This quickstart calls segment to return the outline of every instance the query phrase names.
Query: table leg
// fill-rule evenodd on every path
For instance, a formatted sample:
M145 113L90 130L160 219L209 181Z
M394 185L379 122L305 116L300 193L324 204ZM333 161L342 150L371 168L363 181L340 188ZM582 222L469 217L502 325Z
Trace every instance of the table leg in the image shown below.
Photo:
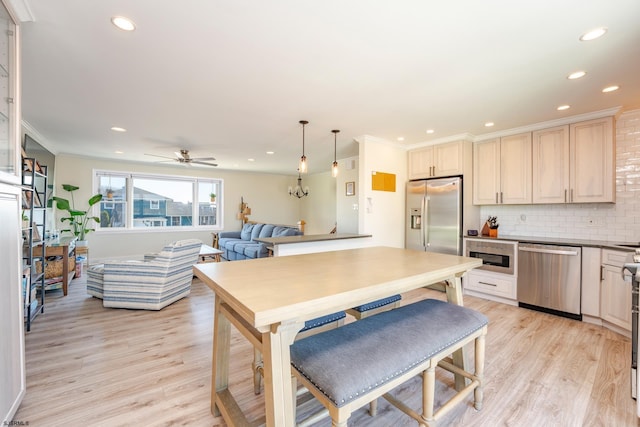
M231 343L230 338L231 334L230 321L221 313L220 306L221 302L217 295L215 299L214 325L213 340L212 376L211 399L211 411L214 416L220 416L220 409L216 404L217 393L226 390L228 387L230 347Z
M63 260L62 283L63 295L67 297L68 291L68 285L69 279L68 281L69 269L69 258L68 254L69 250L68 246L64 246L63 249Z
M446 293L448 302L456 305L463 306L463 298L462 294L461 277L457 275L455 278L447 280ZM468 372L467 367L470 367L468 353L464 346L460 349L455 351L452 356L453 362L454 365L459 367ZM454 374L455 384L455 389L458 391L462 390L466 385L467 381L465 377L458 374Z
M295 412L294 401L290 398L293 394L291 376L290 353L290 346L293 342L297 333L305 324L300 322L276 325L272 327L271 331L263 333L263 353L265 393L266 426L295 426Z

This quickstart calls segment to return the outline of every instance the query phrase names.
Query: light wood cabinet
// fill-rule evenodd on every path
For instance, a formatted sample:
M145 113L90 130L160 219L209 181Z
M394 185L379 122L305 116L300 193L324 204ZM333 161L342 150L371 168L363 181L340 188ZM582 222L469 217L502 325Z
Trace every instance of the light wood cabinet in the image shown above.
M570 186L569 179L569 161L570 157L569 148L569 126L567 125L533 132L532 145L532 203L566 203L568 200Z
M458 175L462 175L464 171L464 157L463 159L464 145L462 140L454 142L435 145L411 151L408 154L408 159L409 179L419 179L435 177Z
M531 204L531 133L524 133L480 142L474 144L473 157L473 196L474 204L483 205L506 204Z
M591 120L570 125L569 139L570 143L570 201L574 203L599 202L614 202L615 192L615 147L613 131L613 117Z
M602 249L602 276L600 302L600 313L602 320L610 323L627 331L631 331L631 286L629 275L625 281L622 276L622 269L628 252L618 251Z
M533 203L568 203L613 202L615 197L613 118L607 117L533 132L532 163Z

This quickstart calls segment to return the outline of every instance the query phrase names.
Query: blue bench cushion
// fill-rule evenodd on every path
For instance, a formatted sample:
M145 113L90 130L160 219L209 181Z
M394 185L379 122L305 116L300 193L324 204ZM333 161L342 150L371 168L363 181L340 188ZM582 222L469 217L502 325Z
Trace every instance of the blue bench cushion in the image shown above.
M362 313L371 310L396 302L401 300L401 295L397 294L390 297L385 298L370 302L353 308L355 310Z
M340 407L401 375L488 324L488 319L482 314L473 310L441 301L429 299L392 310L296 341L291 347L291 364L336 406Z

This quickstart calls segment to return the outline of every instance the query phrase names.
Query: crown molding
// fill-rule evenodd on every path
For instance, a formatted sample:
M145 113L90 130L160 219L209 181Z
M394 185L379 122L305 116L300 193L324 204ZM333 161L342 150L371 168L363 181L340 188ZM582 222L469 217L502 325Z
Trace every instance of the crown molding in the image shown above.
M21 122L22 130L37 142L49 151L55 155L59 153L53 149L52 150L51 144L48 140L33 127L30 123L23 119Z
M478 135L475 137L474 142L506 136L535 131L589 120L597 119L605 117L614 116L621 110L620 106L612 108L578 115L565 117L515 128Z
M405 146L407 150L411 150L428 146L464 140L473 142L475 140L475 136L470 133L463 133L439 138L433 140L425 141Z

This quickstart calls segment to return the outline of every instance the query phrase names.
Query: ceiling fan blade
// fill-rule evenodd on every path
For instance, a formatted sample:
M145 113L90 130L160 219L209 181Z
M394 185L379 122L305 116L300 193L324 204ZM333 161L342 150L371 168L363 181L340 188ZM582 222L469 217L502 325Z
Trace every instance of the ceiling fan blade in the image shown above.
M166 156L151 154L145 153L145 155L150 156L163 158L167 159L176 160L175 158Z
M219 165L214 163L209 163L201 161L196 161L194 160L188 163L194 164L198 164L210 166L216 167Z
M181 151L175 151L174 153L176 157L176 158L180 159L184 159L189 158L188 154L189 153L183 150Z
M192 161L212 161L217 159L213 157L199 157L197 158L191 158Z

